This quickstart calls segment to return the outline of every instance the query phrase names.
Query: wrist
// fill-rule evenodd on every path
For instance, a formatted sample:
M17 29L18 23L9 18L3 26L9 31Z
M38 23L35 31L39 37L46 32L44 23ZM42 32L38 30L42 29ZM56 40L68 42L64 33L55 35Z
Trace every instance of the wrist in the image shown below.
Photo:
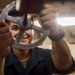
M62 39L65 35L64 31L61 29L59 29L59 30L55 32L55 30L53 33L51 32L52 33L47 36L53 41L58 41Z
M10 47L6 47L4 48L0 48L0 53L1 51L0 55L0 59L3 58L5 58L10 52Z
M56 36L55 35L59 34L60 30L60 28L63 28L59 26L61 25L52 25L50 28L50 34L48 35L52 36Z
M53 36L54 36L58 34L59 34L60 31L59 28L53 28L55 29L50 29L50 34L48 35Z

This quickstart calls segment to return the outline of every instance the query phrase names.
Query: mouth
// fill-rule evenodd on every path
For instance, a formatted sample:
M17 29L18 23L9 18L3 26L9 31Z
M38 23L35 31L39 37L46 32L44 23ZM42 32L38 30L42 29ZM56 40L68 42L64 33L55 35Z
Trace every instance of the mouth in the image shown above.
M28 39L30 36L27 34L23 34L22 38L20 39ZM13 36L17 39L18 37L18 35Z
M30 35L26 34L23 34L22 38L20 40L21 43L26 43L30 41L31 40ZM18 36L19 35L15 35L14 37L16 41L18 37Z
M23 34L23 37L21 39L22 42L25 42L30 39L30 36L27 34Z
M30 37L26 35L25 35L21 38L24 39L28 39Z

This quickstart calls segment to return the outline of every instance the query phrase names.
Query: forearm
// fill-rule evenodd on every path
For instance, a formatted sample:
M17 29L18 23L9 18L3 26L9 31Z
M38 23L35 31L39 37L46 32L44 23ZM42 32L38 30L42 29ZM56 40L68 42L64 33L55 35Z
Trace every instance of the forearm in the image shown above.
M52 49L51 54L53 62L57 69L61 70L64 71L62 70L67 70L72 64L72 59L70 51L65 41L63 40L65 39L61 39L65 36L61 34L64 34L61 32L61 28L62 27L58 26L56 19L58 15L56 11L53 6L49 5L44 5L44 7L45 9L40 12L40 20L42 24L42 25L46 27L46 26L50 27L50 34L48 35L51 40L57 41L58 42L52 42ZM59 39L61 41L58 41ZM57 40L56 38L57 36ZM55 37L55 40L54 39Z
M0 75L4 75L4 66L5 58L0 58Z
M52 50L51 54L54 65L55 63L56 68L63 71L68 69L72 64L72 58L69 47L68 46L65 40L64 39L60 39L62 40L56 42L52 41Z

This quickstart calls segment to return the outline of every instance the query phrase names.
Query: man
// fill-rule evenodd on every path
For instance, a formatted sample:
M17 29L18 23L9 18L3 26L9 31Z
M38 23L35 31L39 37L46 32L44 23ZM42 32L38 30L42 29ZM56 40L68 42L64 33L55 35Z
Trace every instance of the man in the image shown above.
M66 71L71 67L72 67L73 63L72 57L68 46L65 40L64 41L64 36L62 32L60 30L57 24L56 25L56 20L55 20L57 15L55 9L50 5L46 4L45 3L44 8L39 14L39 19L42 25L47 26L51 27L50 28L50 32L49 37L52 41L52 50L44 49L36 47L37 48L27 50L23 50L11 47L10 49L10 47L13 42L13 37L16 40L19 30L19 29L18 25L12 22L11 21L7 27L7 24L1 21L0 22L0 75L50 75L54 73L60 73L60 74L65 72ZM23 44L27 44L31 42L32 36L32 30L30 29L25 31L21 40L22 45ZM59 34L61 34L61 37L59 37ZM17 16L19 15L16 15L16 18L18 18ZM58 36L59 38L56 37Z

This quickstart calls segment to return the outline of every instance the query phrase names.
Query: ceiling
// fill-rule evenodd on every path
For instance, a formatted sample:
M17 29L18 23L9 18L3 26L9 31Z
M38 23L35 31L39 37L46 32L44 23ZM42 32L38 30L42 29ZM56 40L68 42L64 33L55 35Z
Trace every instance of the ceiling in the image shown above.
M13 1L14 0L0 0L0 10L2 10L5 6Z
M63 16L71 15L72 16L73 15L74 17L75 13L75 0L50 0L48 1L53 2L53 4L56 8L59 13L60 16L64 15ZM0 0L0 12L5 6L15 0Z

